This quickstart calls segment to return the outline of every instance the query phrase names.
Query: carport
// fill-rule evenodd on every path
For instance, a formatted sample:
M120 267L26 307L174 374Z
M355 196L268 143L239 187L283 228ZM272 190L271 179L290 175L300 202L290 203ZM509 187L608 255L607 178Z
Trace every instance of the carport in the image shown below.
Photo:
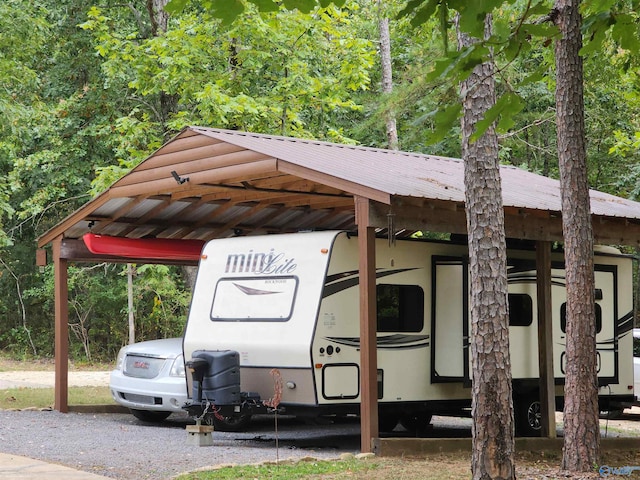
M201 127L187 127L124 177L40 237L38 263L46 263L45 246L52 244L52 258L55 268L55 410L68 412L68 303L67 266L69 262L102 262L171 263L156 259L92 254L81 239L87 232L118 237L210 240L237 235L256 235L318 229L356 230L360 247L361 426L361 451L370 451L372 439L378 436L374 240L377 234L401 238L422 230L466 235L464 199L463 164L461 160L427 155ZM539 320L539 350L543 412L553 409L553 371L550 320L550 243L563 240L559 181L504 165L501 169L506 237L537 242ZM595 242L601 244L640 246L640 203L591 190L591 209ZM554 416L546 414L545 435L555 436Z

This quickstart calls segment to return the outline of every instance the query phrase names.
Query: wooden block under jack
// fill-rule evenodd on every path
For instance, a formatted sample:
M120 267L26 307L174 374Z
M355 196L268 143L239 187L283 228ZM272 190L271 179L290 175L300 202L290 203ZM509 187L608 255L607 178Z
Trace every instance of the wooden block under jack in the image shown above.
M212 446L213 442L212 433L214 429L213 426L207 425L196 424L196 425L186 425L187 437L187 444L197 446Z

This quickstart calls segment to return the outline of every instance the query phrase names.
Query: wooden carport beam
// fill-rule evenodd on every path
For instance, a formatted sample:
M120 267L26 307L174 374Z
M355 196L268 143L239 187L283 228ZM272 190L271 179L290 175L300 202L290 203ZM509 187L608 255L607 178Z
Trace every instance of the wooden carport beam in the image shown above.
M539 241L536 245L537 291L538 327L539 377L539 383L542 423L541 437L556 438L555 413L555 382L553 356L551 292L551 243Z
M466 234L466 218L463 204L438 200L430 200L402 197L391 197L391 204L372 202L370 220L372 225L386 227L388 214L393 212L396 228L400 229L445 232L459 234ZM560 215L544 210L527 210L505 206L505 233L508 238L514 238L538 241L563 241L562 222ZM640 247L640 223L613 217L605 218L592 215L594 243L604 245L624 245Z
M360 358L361 368L360 372L361 386L360 396L361 410L361 452L367 453L372 451L372 440L378 437L377 367L376 303L375 246L375 228L369 224L370 206L370 200L364 197L355 196L356 221L358 230L360 298Z
M60 235L53 242L54 281L55 323L54 333L55 357L55 372L54 409L64 413L68 413L68 295L68 268L67 260L62 257L61 253L63 240Z

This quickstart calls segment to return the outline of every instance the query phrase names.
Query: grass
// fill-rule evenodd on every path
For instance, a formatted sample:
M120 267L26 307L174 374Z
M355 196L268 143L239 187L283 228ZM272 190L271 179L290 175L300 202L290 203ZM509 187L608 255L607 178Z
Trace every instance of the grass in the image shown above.
M281 480L299 478L341 478L336 475L347 474L354 478L353 474L365 474L372 469L377 468L377 463L360 461L353 458L348 460L320 461L313 459L305 459L295 462L284 461L277 464L273 463L268 463L256 465L236 466L223 466L214 470L195 472L179 476L176 480L201 480L262 479Z
M54 402L54 388L14 388L8 389L0 390L0 409L20 409L33 408L40 409L52 407ZM108 386L100 387L86 386L84 387L69 387L68 391L69 405L97 405L114 404Z
M0 409L21 409L33 408L37 409L52 408L54 401L54 388L29 388L23 387L0 390ZM108 386L85 386L81 387L68 387L68 405L97 405L114 404ZM4 356L0 356L0 372L23 371L53 371L55 367L53 359L30 359L21 361ZM113 368L113 365L97 363L69 363L69 371L107 371Z
M270 463L245 466L224 466L206 471L197 471L181 475L175 480L243 480L247 479L294 480L302 479L307 480L465 480L471 477L470 452L427 455L421 458L406 458L370 457L359 459L352 456L341 460L321 460L305 459L295 462L284 461L277 464ZM516 465L517 477L521 479L599 479L597 466L591 472L575 474L560 471L561 453L544 455L540 453L524 452L516 455ZM602 464L619 467L627 465L639 465L640 457L637 452L627 452L626 455L614 454L604 458ZM638 478L639 474L635 471L631 478Z
M430 460L418 460L382 458L377 457L360 459L351 456L341 460L326 460L304 459L300 461L285 461L277 464L271 463L242 466L224 466L212 470L192 472L179 476L175 480L226 480L267 479L271 480L324 479L345 479L378 480L427 479L440 480L462 478L469 478L470 469L468 459L463 458L441 455Z
M294 480L425 480L456 480L469 479L471 475L470 452L425 455L420 458L365 457L361 459L349 456L340 460L326 460L304 459L300 461L285 461L277 464L271 463L243 466L222 466L204 471L191 472L180 476L174 480L243 480L247 479ZM595 465L591 472L573 474L559 470L562 452L517 452L516 457L516 471L518 479L596 479L601 478L598 473L599 467ZM600 464L616 468L640 465L640 452L604 452ZM635 471L624 478L640 478L640 472Z

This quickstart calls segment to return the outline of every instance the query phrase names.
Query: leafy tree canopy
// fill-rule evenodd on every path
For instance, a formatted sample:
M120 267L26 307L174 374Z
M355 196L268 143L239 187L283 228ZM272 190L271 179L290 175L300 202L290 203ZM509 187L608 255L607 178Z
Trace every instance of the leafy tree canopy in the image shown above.
M260 12L274 12L283 7L289 10L297 10L303 13L309 13L318 6L325 8L329 7L333 3L336 7L341 7L345 4L346 0L285 0L281 1L277 0L204 0L200 2L204 8L211 12L213 16L222 19L224 23L231 23L247 9L248 4L253 4ZM172 0L166 5L166 10L171 13L178 13L182 11L189 2L189 0Z

